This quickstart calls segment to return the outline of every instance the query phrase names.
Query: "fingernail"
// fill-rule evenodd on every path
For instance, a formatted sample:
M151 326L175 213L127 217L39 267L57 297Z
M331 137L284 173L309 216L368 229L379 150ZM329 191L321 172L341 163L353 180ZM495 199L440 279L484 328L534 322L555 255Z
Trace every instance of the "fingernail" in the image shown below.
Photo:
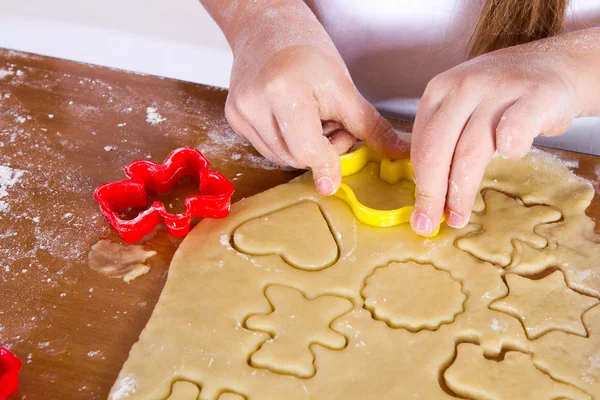
M432 223L430 219L425 215L421 213L411 215L411 224L416 233L424 235L428 235L432 233Z
M464 226L463 223L463 218L458 214L456 212L450 211L448 214L447 220L447 224L452 227L455 228L461 228Z
M333 194L333 184L332 180L328 177L322 177L318 179L316 186L317 186L317 190L323 195L324 195L328 196Z

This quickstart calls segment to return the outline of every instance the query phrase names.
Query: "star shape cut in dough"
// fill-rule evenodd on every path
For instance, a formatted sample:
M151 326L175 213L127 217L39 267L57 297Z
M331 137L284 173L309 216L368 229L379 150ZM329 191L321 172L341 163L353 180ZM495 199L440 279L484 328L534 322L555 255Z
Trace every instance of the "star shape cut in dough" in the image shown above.
M564 382L570 382L591 394L596 399L600 398L600 307L594 307L583 315L583 321L589 333L589 337L578 337L559 331L551 332L533 342L533 355L535 364L546 371L551 371L559 379Z
M490 308L494 310L504 312L517 318L523 323L528 338L532 340L537 338L550 331L557 330L586 337L587 332L582 320L582 315L588 310L599 303L598 299L580 294L574 291L567 286L562 272L556 271L551 274L539 280L528 279L515 274L506 274L506 280L509 290L508 296L491 304Z
M551 267L557 265L556 257L554 255L546 253L543 249L536 249L518 240L514 240L513 243L515 251L514 251L511 264L505 268L506 271L512 273L522 275L533 275L542 273Z
M510 264L513 247L512 240L517 239L530 245L535 248L543 248L547 246L547 240L533 231L539 225L559 220L562 216L560 212L548 206L539 205L527 206L518 200L494 190L486 190L483 195L484 201L486 206L484 214L473 214L471 221L475 224L482 226L478 233L458 239L457 246L461 249L470 253L476 257L505 267Z
M273 336L268 340L250 357L250 365L255 367L268 369L277 373L292 375L302 378L310 378L316 373L314 365L314 355L310 349L310 345L317 344L331 349L342 350L346 345L346 337L330 329L331 322L352 309L352 304L349 300L336 296L326 295L311 299L306 298L299 290L287 286L273 285L267 288L265 294L272 306L273 312L267 315L254 315L249 317L246 322L246 327L252 330L266 332Z

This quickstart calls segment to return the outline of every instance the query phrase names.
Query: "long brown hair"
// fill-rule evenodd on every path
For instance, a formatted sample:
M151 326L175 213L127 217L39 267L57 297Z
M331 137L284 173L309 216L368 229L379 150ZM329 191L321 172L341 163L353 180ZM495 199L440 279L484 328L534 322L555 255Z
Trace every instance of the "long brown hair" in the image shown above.
M470 41L468 59L473 58L488 52L545 38L560 33L563 27L566 8L569 0L486 0L486 1Z

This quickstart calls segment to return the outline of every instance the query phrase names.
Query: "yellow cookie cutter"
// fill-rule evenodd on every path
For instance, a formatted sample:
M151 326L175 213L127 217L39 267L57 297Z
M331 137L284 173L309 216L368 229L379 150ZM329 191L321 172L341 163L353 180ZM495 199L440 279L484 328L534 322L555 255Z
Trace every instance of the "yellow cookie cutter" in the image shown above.
M375 162L380 164L380 169L379 174L381 179L389 184L393 184L397 183L401 180L407 180L414 183L413 174L413 167L411 161L407 159L393 161L385 158L380 154L364 145L361 145L357 150L345 154L340 157L342 177L352 175L360 171L370 162ZM353 189L348 185L342 182L339 189L334 195L343 200L349 204L354 214L358 220L367 225L378 227L391 227L409 222L414 206L407 206L391 210L380 210L371 208L366 206L357 199ZM428 237L436 236L439 232L440 226Z

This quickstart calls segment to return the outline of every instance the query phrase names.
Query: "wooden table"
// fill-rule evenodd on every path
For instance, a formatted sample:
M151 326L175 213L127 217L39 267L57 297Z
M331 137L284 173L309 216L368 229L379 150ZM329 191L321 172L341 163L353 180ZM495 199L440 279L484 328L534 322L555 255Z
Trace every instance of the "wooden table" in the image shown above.
M223 108L227 92L219 89L0 49L0 165L21 171L20 177L0 199L5 209L0 212L0 346L7 346L24 361L20 391L14 398L41 399L105 399L131 347L146 323L164 285L170 260L179 243L160 230L145 242L159 254L150 261L150 273L128 284L99 274L87 266L87 255L92 245L102 238L118 240L102 217L92 195L95 188L103 183L124 178L123 167L133 160L148 158L161 162L171 150L182 146L197 147L211 160L212 166L232 180L236 186L235 201L287 181L299 173L277 168L263 159L231 130L224 119ZM566 161L578 175L595 182L595 190L599 192L600 158L552 150ZM588 212L596 221L600 221L600 201L597 196ZM160 122L153 110L166 119Z

